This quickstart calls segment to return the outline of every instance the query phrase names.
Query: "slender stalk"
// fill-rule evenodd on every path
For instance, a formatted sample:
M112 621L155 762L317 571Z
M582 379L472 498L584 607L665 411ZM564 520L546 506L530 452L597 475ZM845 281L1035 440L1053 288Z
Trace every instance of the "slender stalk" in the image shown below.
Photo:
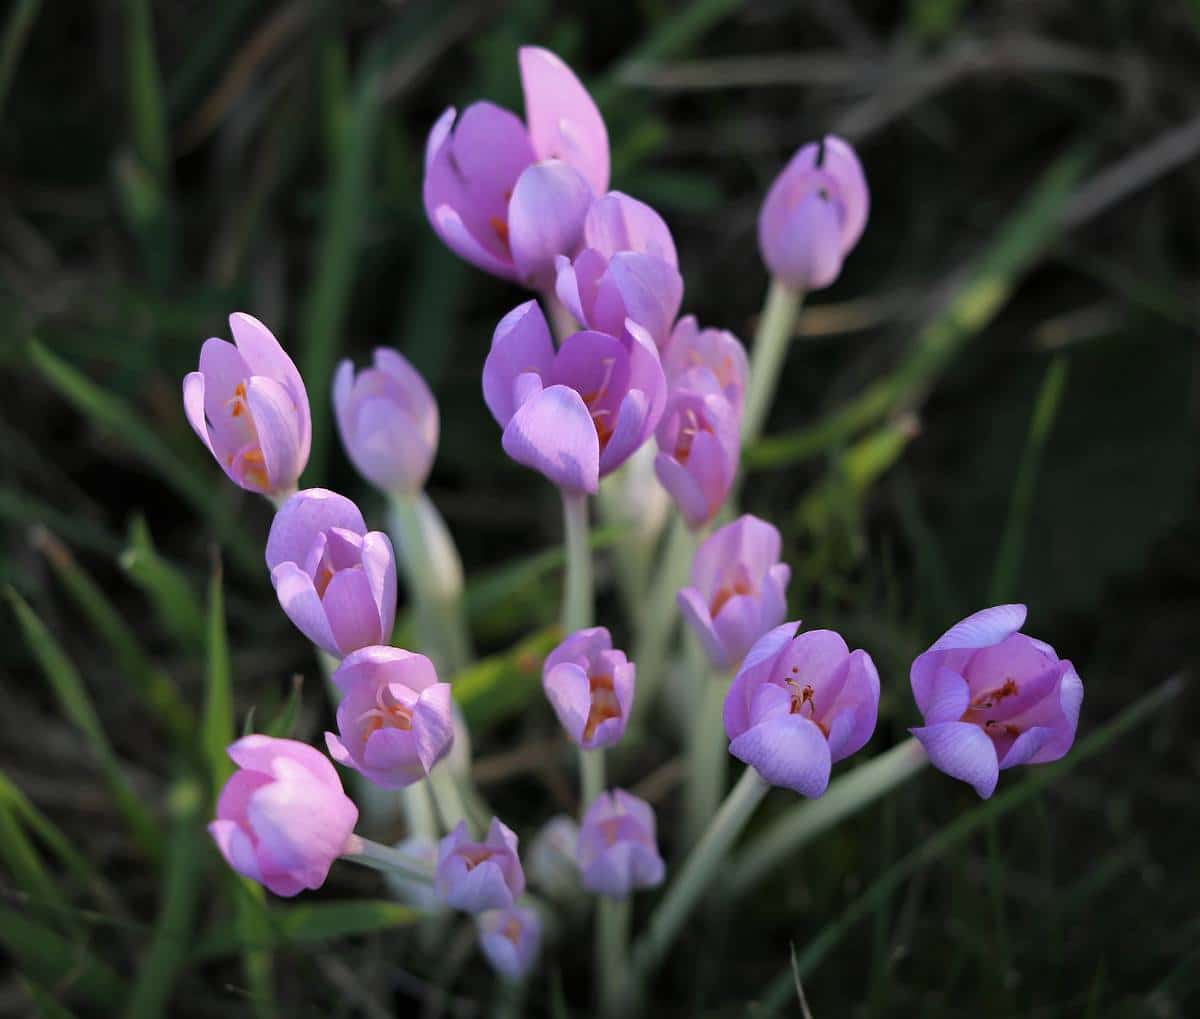
M581 776L581 815L605 789L605 763L602 748L591 750L581 750L580 754Z
M688 640L687 644L688 670L695 684L688 752L688 779L686 807L686 844L693 845L717 810L726 779L728 757L722 716L725 696L729 685L729 677L712 670L695 640Z
M434 880L434 872L433 868L400 851L352 833L348 838L341 854L341 859L386 873L393 873L410 880L432 884Z
M755 336L742 425L742 446L752 444L760 435L775 394L784 359L794 330L796 318L804 297L803 293L791 290L777 279L772 279Z
M461 821L466 821L468 829L474 831L475 825L467 810L457 779L448 766L444 763L432 769L427 782L417 783L421 786L427 786L445 831L452 830Z
M631 915L631 902L629 898L615 900L604 896L599 899L596 930L597 970L607 978L600 983L599 994L602 1016L614 1017L620 1014L625 1000L625 982L628 976L627 956Z
M564 630L569 633L592 625L593 609L592 566L588 535L588 511L586 494L563 491L564 535L566 558L566 577L562 619Z
M404 814L409 835L415 835L436 841L439 829L434 804L432 785L430 780L422 780L400 790L399 799Z

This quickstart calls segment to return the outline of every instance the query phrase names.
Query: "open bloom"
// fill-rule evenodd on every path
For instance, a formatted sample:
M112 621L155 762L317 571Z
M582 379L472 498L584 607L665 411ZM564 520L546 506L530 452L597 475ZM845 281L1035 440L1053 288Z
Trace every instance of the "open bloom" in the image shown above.
M356 769L377 786L392 789L402 788L427 776L435 764L450 751L454 734L452 719L450 684L439 682L433 666L427 657L389 646L371 646L354 651L344 659L331 678L343 697L337 709L338 734L326 732L326 743L331 756L340 764Z
M492 909L509 909L525 890L525 877L517 853L518 837L497 818L493 818L485 839L481 842L472 841L464 821L440 841L435 883L438 893L449 906L466 912L477 913Z
M358 818L357 808L345 794L333 764L314 748L294 740L252 734L232 743L227 752L239 768L228 780L219 797L215 819L207 828L225 859L236 872L260 883L279 896L293 896L304 889L317 889L325 882L331 863L341 854Z
M235 312L229 320L235 344L211 337L202 345L198 371L189 373L183 381L183 403L188 422L231 480L244 489L273 497L293 490L307 462L311 440L311 417L305 386L295 366L268 328L249 314Z
M609 746L617 742L625 730L633 703L635 687L635 668L622 651L613 649L609 632L604 626L575 631L547 656L543 669L543 690L572 741L586 749Z
M578 846L578 862L584 887L591 891L616 899L626 898L633 889L653 887L663 882L665 868L656 843L656 824L653 809L644 801L620 789L600 794L588 808L581 825Z
M526 975L538 957L541 941L541 922L535 910L518 907L487 911L477 918L480 948L490 964L498 973L510 980L517 981Z
M522 47L518 55L526 109L526 124L509 111L484 101L470 105L459 118L451 106L434 125L426 145L423 197L428 220L445 244L459 256L494 275L542 288L552 283L555 256L575 254L581 241L584 218L593 197L608 189L609 155L606 129L595 103L567 65L553 53L537 47Z
M695 316L688 315L677 322L662 356L664 371L670 388L696 388L688 381L698 369L711 372L726 397L740 414L743 404L749 369L745 348L735 335L728 331L711 328L700 329Z
M576 493L596 493L600 477L616 469L652 434L662 415L666 398L666 384L657 350L647 333L630 319L617 336L588 330L571 335L556 353L544 315L535 301L526 302L507 314L497 326L483 372L483 397L503 430L502 448L516 461L537 470L562 489Z
M1063 757L1073 744L1083 695L1083 685L1070 660L1060 660L1050 645L1018 632L1026 619L1026 606L1013 603L982 610L957 623L913 662L910 676L913 693L925 725L911 730L938 769L973 786L982 799L990 797L996 787L999 771L1016 765L1046 763Z
M401 354L385 347L374 351L374 367L365 369L356 375L352 363L345 359L338 367L334 382L333 399L337 424L346 452L360 473L375 486L387 492L418 492L425 484L436 452L439 430L438 407L423 378Z
M389 643L394 622L397 596L395 563L390 539L381 532L368 532L360 511L349 499L325 489L314 488L295 493L276 513L266 545L266 560L280 605L295 625L314 643L331 654L342 657L359 648Z
M794 636L798 621L780 625L760 639L748 653L726 696L723 720L733 756L752 766L767 783L788 788L810 798L822 795L828 784L832 764L854 753L866 743L875 729L880 692L879 678L871 657L863 650L850 652L844 640L834 631L816 630Z
M868 217L869 195L863 169L852 147L841 139L831 135L802 147L773 182L760 212L758 230L761 256L773 275L795 290L809 290L827 287L837 279L844 259L861 237Z
M683 616L701 642L715 668L730 669L739 663L756 640L782 621L786 613L786 588L790 578L790 568L779 561L781 541L778 529L751 514L743 516L718 529L700 545L693 560L689 586L679 592L677 600Z

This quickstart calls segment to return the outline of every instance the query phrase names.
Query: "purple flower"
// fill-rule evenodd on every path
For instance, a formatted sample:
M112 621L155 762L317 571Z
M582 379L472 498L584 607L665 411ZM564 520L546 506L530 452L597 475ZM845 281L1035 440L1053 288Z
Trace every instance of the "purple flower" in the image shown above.
M994 792L1000 770L1018 765L1046 763L1063 757L1073 744L1083 695L1083 685L1070 660L1060 660L1050 645L1018 632L1026 617L1026 606L1015 604L984 609L958 623L913 662L910 679L913 693L926 724L911 731L924 747L935 767L969 784L986 800Z
M383 532L368 532L359 509L348 499L325 489L313 488L296 493L277 511L267 540L266 559L281 607L301 632L328 653L341 657L359 648L389 643L394 622L396 605L396 568L391 543Z
M781 539L777 529L759 518L744 515L716 531L698 547L691 569L690 586L680 591L677 600L684 617L700 640L715 668L730 669L739 663L753 644L766 632L780 623L786 614L786 588L790 578L790 567L779 562Z
M857 243L865 227L869 206L869 194L862 167L853 149L842 139L829 135L820 141L804 145L775 179L760 212L758 228L760 252L771 273L792 289L804 291L828 287L839 275L844 258Z
M788 622L772 630L753 645L731 686L724 704L724 722L731 755L752 766L770 784L788 788L808 797L820 797L827 787L832 764L858 751L869 739L876 725L880 690L878 675L870 655L860 649L850 653L844 640L834 631L816 630L793 636L799 622Z
M491 909L509 909L525 890L525 878L517 853L518 837L497 818L493 818L486 837L482 842L471 841L464 821L440 841L436 874L436 887L439 895L449 906L470 913L478 913Z
M588 808L581 825L578 844L578 861L584 888L617 900L627 897L633 889L655 887L663 881L665 868L656 843L656 824L653 810L646 802L620 789L600 794Z
M666 398L666 384L656 347L642 328L628 320L619 336L584 330L568 337L556 353L546 321L535 300L511 310L497 326L483 372L483 391L488 407L504 431L501 445L513 459L540 472L560 488L577 493L596 493L599 478L617 468L652 434L662 415Z
M437 448L439 425L437 404L423 378L402 355L393 350L381 348L374 351L374 367L365 369L356 376L351 362L345 359L338 367L334 382L333 399L338 427L345 449L358 471L374 485L386 492L417 492L424 486Z
M541 943L541 921L534 910L518 907L487 911L477 918L480 948L493 969L509 980L516 981L524 977L538 957Z
M574 742L586 750L614 745L625 731L635 693L635 668L622 651L613 649L610 633L604 626L575 631L547 656L543 669L543 688L560 722Z
M325 882L331 863L341 854L358 818L357 809L344 792L334 766L314 748L294 740L252 734L232 743L227 752L239 768L228 780L219 797L215 819L207 828L222 854L234 871L262 884L277 895L292 897L303 889L317 889Z
M234 313L229 320L236 346L218 338L207 339L200 350L199 370L188 374L183 381L183 406L189 423L231 480L244 489L273 497L292 491L307 462L311 440L311 418L305 386L295 366L269 330L260 321L245 313Z
M514 114L485 101L470 105L457 120L454 107L446 109L433 128L426 145L423 197L428 220L443 241L459 256L494 275L543 288L552 282L555 256L575 254L581 240L584 218L594 195L603 194L609 183L609 155L606 128L594 102L566 64L548 50L523 46L519 59L528 123L522 123Z
M662 356L664 371L670 388L692 387L689 381L697 370L706 370L712 373L725 396L740 414L749 371L747 354L743 345L731 332L712 328L700 329L695 316L688 315L677 322Z
M339 763L357 770L377 786L390 789L402 788L427 776L435 764L449 752L453 739L450 684L439 682L433 666L426 656L391 647L373 645L348 654L331 678L343 697L337 709L338 734L326 732L326 742L330 755Z

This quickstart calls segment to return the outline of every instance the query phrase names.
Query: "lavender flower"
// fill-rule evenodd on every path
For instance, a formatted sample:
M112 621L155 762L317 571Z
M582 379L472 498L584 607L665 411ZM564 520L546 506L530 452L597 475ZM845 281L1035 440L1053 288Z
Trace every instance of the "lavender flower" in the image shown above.
M578 861L584 888L617 900L627 897L633 889L658 886L664 878L665 866L657 848L655 815L648 803L620 789L601 794L589 807L581 825L578 844Z
M541 922L536 912L531 909L512 907L488 911L478 916L477 921L480 948L493 968L508 980L518 981L526 975L538 957L541 944Z
M436 874L436 886L439 896L451 907L471 913L478 913L491 909L509 909L525 890L525 878L517 853L518 837L497 818L493 818L485 838L481 843L471 840L464 821L440 841Z
M635 668L622 651L613 649L609 631L602 626L578 631L569 636L547 656L543 669L543 688L561 723L572 740L585 750L614 745L625 731L635 692Z

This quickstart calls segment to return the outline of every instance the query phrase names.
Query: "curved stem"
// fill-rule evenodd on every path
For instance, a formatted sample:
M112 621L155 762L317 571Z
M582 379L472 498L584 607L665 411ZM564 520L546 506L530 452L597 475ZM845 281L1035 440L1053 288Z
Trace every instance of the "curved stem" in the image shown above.
M434 872L433 868L395 849L362 837L352 833L347 839L341 855L341 859L384 872L395 873L407 879L432 884L434 880Z
M783 363L794 329L795 321L803 299L803 293L791 290L777 279L772 279L754 340L742 427L742 445L746 446L755 441L760 434L774 397Z

